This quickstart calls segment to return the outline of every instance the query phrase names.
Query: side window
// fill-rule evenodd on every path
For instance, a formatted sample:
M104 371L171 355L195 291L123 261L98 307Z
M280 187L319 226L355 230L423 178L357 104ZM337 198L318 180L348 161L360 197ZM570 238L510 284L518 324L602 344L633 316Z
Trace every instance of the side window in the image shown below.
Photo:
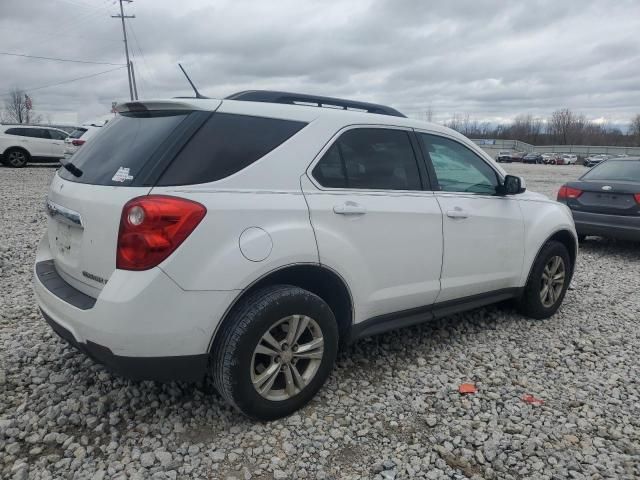
M39 138L48 139L55 139L55 137L52 131L47 129L38 129L37 132L38 132L38 136Z
M193 184L211 182L227 177L249 166L286 141L308 124L303 122L225 113L215 113L211 117L192 138L172 162L159 180L158 185L163 186Z
M63 140L68 136L66 135L60 131L56 130L48 130L48 132L51 138L55 140Z
M400 190L421 190L421 183L417 162L409 136L406 131L378 128L363 128L350 130L341 135L312 171L314 177L323 187L334 188Z
M23 128L11 128L5 131L6 134L20 136L31 137L30 130L32 130L33 129Z
M436 174L438 184L441 191L458 192L466 192L482 194L494 194L496 188L499 184L496 172L482 159L471 150L458 142L447 138L428 134L418 134L430 158Z

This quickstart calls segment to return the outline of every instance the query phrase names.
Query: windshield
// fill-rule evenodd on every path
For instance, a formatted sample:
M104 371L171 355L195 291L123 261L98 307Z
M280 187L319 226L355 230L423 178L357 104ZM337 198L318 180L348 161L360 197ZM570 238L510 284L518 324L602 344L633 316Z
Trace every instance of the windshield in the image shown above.
M581 179L588 180L616 181L627 182L640 182L640 160L609 160L595 167L584 175Z
M72 160L73 165L79 169L81 175L77 176L64 169L59 170L59 175L66 180L97 185L129 186L158 148L187 116L185 112L147 112L134 114L130 113L120 115L105 126L101 128L101 135L98 135L75 153Z

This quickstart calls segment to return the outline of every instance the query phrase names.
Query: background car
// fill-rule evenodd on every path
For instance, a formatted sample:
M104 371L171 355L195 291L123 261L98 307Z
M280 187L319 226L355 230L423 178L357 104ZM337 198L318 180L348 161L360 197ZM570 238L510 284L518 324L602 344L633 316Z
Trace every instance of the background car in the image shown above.
M0 127L0 149L2 163L8 166L16 168L23 167L30 161L43 161L48 162L58 160L64 156L64 140L68 137L68 133L60 129L41 126L32 126L15 125Z
M543 163L543 157L539 153L533 152L529 152L531 153L527 153L523 158L522 156L522 162L524 163L528 163L539 164Z
M604 154L599 154L597 155L592 155L586 158L585 161L584 165L588 167L592 167L601 163L609 158L609 156Z
M64 158L68 159L77 151L79 147L83 145L98 132L99 132L102 127L97 125L84 125L86 126L79 127L74 130L65 141Z
M559 155L556 159L556 164L561 165L573 165L577 163L578 159L577 155L571 154L561 154L563 155Z
M512 152L508 151L500 151L497 155L495 160L499 163L511 163L513 160L512 156Z
M593 235L630 240L640 240L640 157L607 160L594 167L577 180L563 185L558 192L557 200L568 205L572 212L578 235L582 240L588 235Z
M558 163L558 159L562 156L560 154L556 153L545 153L547 154L542 154L544 164L549 164L554 165Z

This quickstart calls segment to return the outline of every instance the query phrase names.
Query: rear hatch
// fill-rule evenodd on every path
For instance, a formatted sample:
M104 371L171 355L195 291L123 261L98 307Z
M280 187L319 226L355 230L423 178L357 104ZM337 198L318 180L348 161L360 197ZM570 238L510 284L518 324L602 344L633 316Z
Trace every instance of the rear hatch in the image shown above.
M219 105L220 101L206 101L206 111L178 102L130 103L120 107L121 114L105 126L58 171L50 187L47 200L49 246L57 271L65 280L84 293L96 297L115 270L117 241L121 213L124 205L133 198L148 194L156 180L182 146Z

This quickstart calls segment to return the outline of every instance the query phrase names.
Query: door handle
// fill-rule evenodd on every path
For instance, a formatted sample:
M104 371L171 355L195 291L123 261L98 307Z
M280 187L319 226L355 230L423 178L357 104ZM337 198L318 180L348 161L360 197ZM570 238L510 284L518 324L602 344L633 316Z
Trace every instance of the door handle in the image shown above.
M333 210L335 214L348 215L364 215L367 211L365 207L354 202L349 201L341 205L334 206Z
M452 210L448 210L446 213L448 217L453 218L457 218L464 219L468 217L468 213L464 210L459 207L456 207Z

